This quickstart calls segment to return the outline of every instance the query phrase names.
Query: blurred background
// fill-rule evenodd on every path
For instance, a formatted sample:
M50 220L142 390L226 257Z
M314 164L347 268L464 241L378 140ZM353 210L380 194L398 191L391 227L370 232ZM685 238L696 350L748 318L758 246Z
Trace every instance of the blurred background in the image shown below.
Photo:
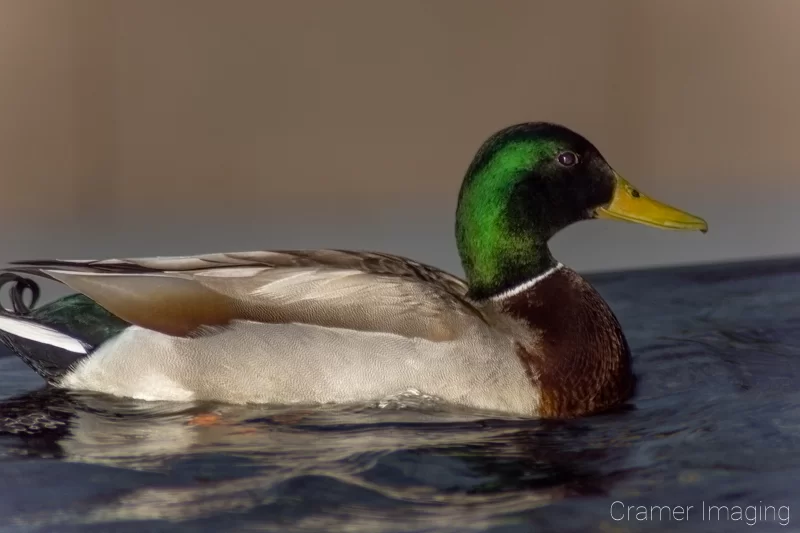
M455 202L464 171L482 140L500 128L520 121L545 120L566 124L591 139L617 170L650 195L708 219L708 235L673 233L608 221L585 223L569 228L553 241L555 256L580 270L591 271L790 255L800 252L800 156L800 68L800 2L781 0L670 0L474 1L460 0L381 2L365 0L310 1L96 0L0 0L0 262L16 258L160 255L255 249L327 247L381 250L406 255L461 273L452 231Z

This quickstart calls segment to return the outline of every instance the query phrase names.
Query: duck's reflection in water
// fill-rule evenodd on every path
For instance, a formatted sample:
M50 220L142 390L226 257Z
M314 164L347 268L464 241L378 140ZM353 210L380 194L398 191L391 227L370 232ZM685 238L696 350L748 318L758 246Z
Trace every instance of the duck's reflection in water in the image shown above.
M367 530L390 519L449 528L459 524L470 528L575 495L602 496L621 475L615 467L627 452L624 440L581 422L547 422L482 416L438 407L395 404L381 410L375 407L280 407L155 403L46 389L0 402L0 446L5 447L5 455L60 459L76 466L97 465L114 468L113 475L124 478L128 472L158 473L159 480L115 492L114 496L75 502L80 511L59 513L58 521L81 523L153 519L184 520L203 519L223 513L237 513L269 520L287 521ZM19 517L26 523L51 523L47 511Z

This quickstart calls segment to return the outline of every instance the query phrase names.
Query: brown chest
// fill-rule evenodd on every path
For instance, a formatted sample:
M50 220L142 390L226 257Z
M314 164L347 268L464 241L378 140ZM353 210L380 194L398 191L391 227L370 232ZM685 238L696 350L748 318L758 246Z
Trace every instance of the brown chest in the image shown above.
M608 306L590 284L573 271L563 267L524 292L508 297L504 304L504 310L527 324L532 333L529 340L518 344L517 353L533 383L541 392L541 416L551 418L569 418L602 411L624 402L631 394L634 381L631 369L630 352L618 321Z

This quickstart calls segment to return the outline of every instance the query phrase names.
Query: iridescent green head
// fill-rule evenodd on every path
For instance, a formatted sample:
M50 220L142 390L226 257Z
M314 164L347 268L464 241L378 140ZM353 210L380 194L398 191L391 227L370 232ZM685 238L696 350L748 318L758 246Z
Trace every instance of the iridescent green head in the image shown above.
M467 171L459 196L456 225L458 247L473 297L484 298L511 288L542 273L556 264L547 247L547 241L558 231L575 222L598 217L615 218L673 229L706 229L705 222L698 218L647 198L618 175L588 140L563 126L547 123L526 123L509 127L490 137L479 150Z

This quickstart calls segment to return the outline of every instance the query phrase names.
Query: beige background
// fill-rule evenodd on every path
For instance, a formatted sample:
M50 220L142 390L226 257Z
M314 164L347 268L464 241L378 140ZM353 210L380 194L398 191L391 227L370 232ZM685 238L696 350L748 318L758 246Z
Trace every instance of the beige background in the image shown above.
M404 254L460 272L452 232L455 200L463 173L481 140L505 125L526 120L550 120L567 124L590 138L621 173L652 195L708 218L710 234L676 234L611 222L583 223L564 232L553 243L558 258L582 271L795 254L800 250L800 156L800 0L706 0L402 1L0 0L0 261L21 257L177 254L240 249L323 247L370 248Z

